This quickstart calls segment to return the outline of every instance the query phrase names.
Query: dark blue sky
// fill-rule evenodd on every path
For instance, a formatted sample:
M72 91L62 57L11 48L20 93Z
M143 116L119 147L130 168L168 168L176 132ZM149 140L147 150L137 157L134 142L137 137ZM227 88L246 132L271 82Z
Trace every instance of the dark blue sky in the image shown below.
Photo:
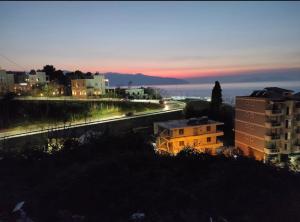
M300 67L300 2L0 2L0 28L1 32L0 53L16 62L26 69L40 68L45 64L52 64L56 67L61 69L105 72L110 71L153 74L154 75L182 77L193 76L214 75L255 70ZM6 69L22 69L12 63L0 56L0 66Z

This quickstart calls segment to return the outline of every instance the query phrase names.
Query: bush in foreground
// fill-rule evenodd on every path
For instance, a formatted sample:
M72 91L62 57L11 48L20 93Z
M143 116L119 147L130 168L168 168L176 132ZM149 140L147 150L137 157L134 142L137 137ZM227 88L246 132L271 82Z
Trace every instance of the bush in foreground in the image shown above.
M243 222L258 221L300 221L299 209L300 199L300 176L283 169L278 169L253 160L241 157L236 159L197 153L186 150L174 157L166 155L156 155L151 147L141 135L131 134L123 137L111 137L107 135L97 138L91 139L89 143L81 145L75 141L66 142L64 148L56 151L51 154L37 150L32 153L27 151L21 155L1 154L3 158L0 162L0 205L13 206L17 202L25 200L27 213L36 221L73 221L66 219L69 215L79 215L84 217L84 221L130 221L130 217L133 213L140 212L146 213L144 221L185 221L192 222L207 221L211 218L215 221Z

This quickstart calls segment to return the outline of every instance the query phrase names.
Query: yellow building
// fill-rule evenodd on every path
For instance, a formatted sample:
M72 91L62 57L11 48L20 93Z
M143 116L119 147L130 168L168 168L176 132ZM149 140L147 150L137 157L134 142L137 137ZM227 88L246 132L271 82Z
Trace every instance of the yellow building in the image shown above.
M224 135L222 130L220 130L218 126L223 125L223 123L210 120L206 117L202 117L200 118L195 118L179 120L175 120L163 122L154 123L154 133L156 136L156 146L159 151L163 151L168 152L172 154L176 154L186 147L191 147L196 149L202 152L209 152L215 155L217 149L223 146L223 142L219 138Z

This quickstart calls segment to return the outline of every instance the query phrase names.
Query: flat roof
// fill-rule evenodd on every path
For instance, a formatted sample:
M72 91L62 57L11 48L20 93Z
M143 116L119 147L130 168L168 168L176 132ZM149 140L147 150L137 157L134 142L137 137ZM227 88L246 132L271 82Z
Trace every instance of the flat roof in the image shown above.
M162 122L158 122L154 123L164 128L169 129L179 128L192 127L204 125L223 125L223 123L205 118L191 118L191 119L173 120Z

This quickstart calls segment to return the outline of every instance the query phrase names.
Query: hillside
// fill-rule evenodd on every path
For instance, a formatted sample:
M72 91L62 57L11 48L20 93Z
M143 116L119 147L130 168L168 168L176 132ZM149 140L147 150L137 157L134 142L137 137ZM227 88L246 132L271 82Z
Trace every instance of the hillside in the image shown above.
M189 83L186 81L181 79L171 78L160 77L144 75L145 74L126 74L116 73L108 72L110 73L105 73L106 78L108 78L111 86L127 86L130 81L132 85L140 86L141 85L158 85L177 84L184 84Z
M8 153L0 153L0 221L11 221L11 212L15 204L20 201L25 201L25 210L34 221L51 222L81 221L88 222L109 221L128 222L133 213L140 212L145 214L144 222L208 222L211 217L214 222L235 222L270 221L274 222L293 221L300 221L299 207L300 191L299 193L300 179L299 175L291 173L284 169L278 169L244 157L233 158L221 156L211 156L207 154L198 154L188 151L181 152L177 157L155 155L150 144L146 142L145 135L131 134L120 137L113 137L106 135L91 140L88 144L80 145L74 141L67 141L62 150L53 150L51 155L28 146L20 155ZM77 215L78 220L72 219Z

